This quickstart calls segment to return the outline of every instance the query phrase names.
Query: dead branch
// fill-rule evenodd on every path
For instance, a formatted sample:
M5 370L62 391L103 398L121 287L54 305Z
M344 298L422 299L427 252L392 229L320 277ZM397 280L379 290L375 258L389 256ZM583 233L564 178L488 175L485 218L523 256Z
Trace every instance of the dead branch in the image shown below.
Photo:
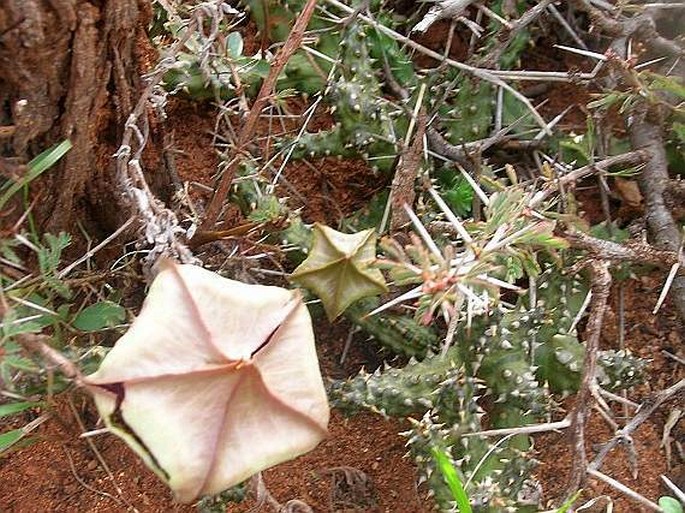
M544 189L535 194L529 203L529 208L536 208L543 202L555 194L561 189L577 182L591 175L606 172L613 167L629 167L638 165L642 163L647 159L649 154L645 151L633 151L625 154L609 157L600 161L582 167L569 172L550 184Z
M657 248L673 252L681 251L681 234L664 200L664 192L669 183L668 170L668 165L660 122L652 118L656 114L646 105L639 105L633 112L631 116L627 119L632 147L647 151L649 156L645 166L638 178L638 183L645 202L646 220L649 231ZM681 319L685 321L685 276L675 276L672 286L672 295Z
M58 351L54 349L46 342L47 337L43 335L27 334L19 334L14 338L24 349L40 357L52 366L60 371L63 375L72 380L77 384L81 385L82 374L75 364Z
M505 41L500 41L493 50L486 55L480 64L484 67L497 67L500 59L502 55L520 32L542 15L545 11L553 2L553 0L543 0L527 11L517 20L513 23L513 27L509 30Z
M637 181L644 199L647 225L651 236L657 249L678 252L681 247L681 233L666 204L664 194L669 182L667 161L662 130L663 114L658 106L640 98L638 103L624 115L629 133L632 147L645 152L647 156L644 168ZM574 0L573 5L588 15L592 23L614 39L609 48L624 61L613 59L613 69L630 85L635 85L636 79L628 65L632 55L627 55L628 39L640 40L647 48L676 59L674 67L682 66L685 48L676 42L663 37L659 34L651 12L647 11L633 17L627 18L623 16L612 18L586 0ZM685 320L685 276L675 276L672 286L672 295L681 319Z
M612 18L596 7L588 0L573 0L573 6L588 15L592 24L608 35L617 40L630 37L635 37L657 52L674 57L682 57L685 52L685 49L676 43L664 37L657 31L655 22L650 12L646 12L630 18L621 17L617 19Z
M424 33L436 22L443 19L454 19L460 16L474 0L443 0L431 7L422 20L420 21L413 27L412 32L420 33Z
M588 474L593 477L602 481L637 502L654 511L663 512L662 508L635 491L607 475L595 470L589 469Z
M615 262L627 262L648 264L663 268L669 268L678 262L681 266L685 266L685 262L676 251L659 250L648 244L640 242L629 242L625 244L620 244L609 240L599 239L575 230L568 230L561 235L575 248L582 249L589 252L593 258L608 260Z
M682 393L685 389L685 379L683 379L666 389L662 390L643 401L631 421L618 431L612 439L604 445L588 467L589 470L598 470L602 466L604 459L611 450L619 444L623 444L630 440L630 435L660 407L665 402Z
M574 409L571 415L574 453L568 493L569 497L578 490L586 477L587 459L585 448L585 427L592 398L592 389L595 385L597 357L604 315L608 300L612 278L609 269L609 262L604 260L592 260L589 265L592 273L592 295L591 310L586 331L586 339L583 372L581 383Z
M416 195L415 182L423 156L423 143L426 130L426 114L422 110L418 115L416 131L410 144L403 149L401 157L396 169L391 186L390 196L392 208L390 228L392 234L411 222L402 205L412 206Z
M298 17L287 39L276 55L271 65L269 73L265 80L241 130L229 165L224 171L207 209L199 232L213 229L220 215L230 188L243 155L252 140L257 123L262 111L270 100L276 85L277 80L281 72L291 57L300 46L307 26L312 16L318 0L308 0L302 11Z
M129 116L125 125L121 144L115 155L118 181L130 208L139 215L143 223L145 238L152 248L146 259L146 269L149 274L159 256L168 256L185 263L195 262L191 252L180 240L178 236L183 232L179 225L175 214L153 195L143 174L142 153L147 143L149 126L146 113L152 99L162 94L159 85L164 75L174 64L174 56L178 54L197 28L202 14L198 9L191 18L183 36L172 45L168 56L161 60L154 70L147 76L147 85Z

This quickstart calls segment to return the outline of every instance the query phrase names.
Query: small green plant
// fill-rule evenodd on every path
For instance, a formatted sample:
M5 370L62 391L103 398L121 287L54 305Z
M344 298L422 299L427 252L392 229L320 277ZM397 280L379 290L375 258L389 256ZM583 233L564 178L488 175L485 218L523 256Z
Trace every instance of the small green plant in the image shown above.
M28 165L28 171L22 179L15 182L8 181L0 187L0 210L2 210L9 199L20 190L28 185L58 161L71 147L71 143L68 139L36 156Z
M575 495L567 500L561 507L557 509L555 513L567 513L580 496L582 491L578 491Z
M447 455L443 452L434 449L431 451L437 463L439 469L453 496L458 509L459 513L471 513L472 511L469 500L462 483L453 465L450 461Z
M0 239L0 248L8 266L0 274L0 303L2 310L0 329L0 382L5 393L0 409L0 418L28 414L31 409L44 406L43 402L27 399L36 396L50 395L64 388L68 384L59 377L46 376L46 371L31 358L17 341L15 337L47 331L51 333L54 347L71 353L78 349L66 342L66 333L95 332L121 324L125 321L126 311L113 300L98 301L85 308L77 308L74 302L78 295L60 273L63 252L71 244L71 237L65 233L40 235L35 231L20 233L6 232ZM0 204L4 205L13 195L56 163L72 147L68 140L38 155L29 163L26 177L18 182L5 184ZM31 442L30 433L48 417L40 415L23 426L0 434L0 453ZM26 268L20 254L22 252L31 251L37 265L37 277L22 273Z
M683 513L683 506L679 501L672 497L668 496L661 496L658 502L659 505L665 513Z

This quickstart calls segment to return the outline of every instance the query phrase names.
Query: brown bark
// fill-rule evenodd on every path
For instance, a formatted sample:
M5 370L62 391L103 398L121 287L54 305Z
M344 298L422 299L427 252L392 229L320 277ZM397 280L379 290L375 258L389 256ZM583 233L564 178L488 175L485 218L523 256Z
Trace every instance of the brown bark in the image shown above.
M657 249L679 253L681 249L681 232L665 202L664 194L670 182L668 172L668 166L660 117L656 109L650 110L647 105L639 105L633 112L628 121L628 126L632 147L648 152L649 158L646 162L644 168L638 178L638 183L645 202L645 218L653 243ZM681 274L676 276L672 284L671 293L681 319L685 321L685 277Z
M74 232L74 222L95 213L102 229L107 230L117 223L121 214L115 189L114 164L110 158L139 87L139 67L136 52L136 36L144 33L150 7L141 0L0 0L0 109L0 125L13 127L12 135L0 149L0 157L26 162L38 153L67 138L72 141L72 148L59 164L46 172L38 187L42 192L37 213L42 227L51 232L62 230Z

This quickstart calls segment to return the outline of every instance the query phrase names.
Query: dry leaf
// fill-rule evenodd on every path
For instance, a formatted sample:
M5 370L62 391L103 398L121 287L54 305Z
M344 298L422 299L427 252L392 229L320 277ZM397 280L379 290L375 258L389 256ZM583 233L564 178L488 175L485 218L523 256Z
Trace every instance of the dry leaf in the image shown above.
M641 206L643 198L638 185L636 181L632 180L627 180L616 177L614 182L622 199L627 206L633 208L637 208Z

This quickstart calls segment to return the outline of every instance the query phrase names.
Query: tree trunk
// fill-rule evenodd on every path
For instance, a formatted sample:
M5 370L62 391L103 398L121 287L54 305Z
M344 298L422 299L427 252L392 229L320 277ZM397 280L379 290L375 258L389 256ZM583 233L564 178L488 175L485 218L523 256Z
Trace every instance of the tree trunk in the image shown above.
M74 232L74 221L86 219L90 229L107 231L120 221L121 213L112 157L117 148L124 123L140 90L140 74L145 56L139 54L139 48L145 48L147 23L151 16L150 3L143 0L0 0L0 156L4 162L3 169L22 169L8 164L25 163L36 154L65 139L70 139L72 147L59 164L47 171L36 188L41 192L36 211L41 227L50 232L62 230Z

